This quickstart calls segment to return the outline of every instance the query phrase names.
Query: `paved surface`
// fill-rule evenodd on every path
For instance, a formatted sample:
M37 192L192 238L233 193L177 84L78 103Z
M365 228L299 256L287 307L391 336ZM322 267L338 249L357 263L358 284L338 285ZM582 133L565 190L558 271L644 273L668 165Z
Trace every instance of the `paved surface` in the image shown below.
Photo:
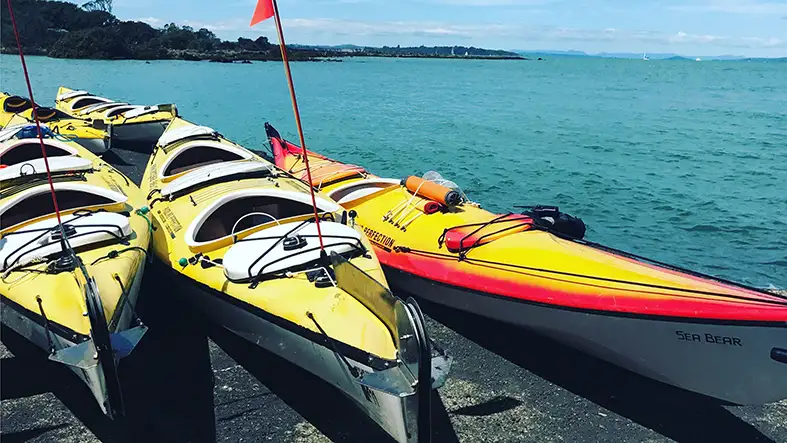
M44 355L4 327L0 349L0 381L2 442L106 442L135 441L158 442L384 442L386 437L336 391L293 365L208 324L184 302L185 296L174 292L154 267L146 275L138 311L151 329L134 354L122 362L121 371L129 418L124 424L109 423L103 418L86 388L69 371L46 362ZM450 379L434 398L435 442L748 442L787 442L787 402L751 407L730 407L632 374L528 332L422 302L432 336L456 358ZM139 180L146 156L124 150L107 157L132 177Z

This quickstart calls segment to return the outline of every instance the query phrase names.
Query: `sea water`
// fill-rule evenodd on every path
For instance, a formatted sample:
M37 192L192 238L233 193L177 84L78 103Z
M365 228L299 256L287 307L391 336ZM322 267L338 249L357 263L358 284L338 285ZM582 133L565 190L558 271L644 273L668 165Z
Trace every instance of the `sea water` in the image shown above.
M355 58L339 63L295 63L292 67L308 147L342 161L363 165L377 175L399 177L434 170L460 185L470 198L495 212L516 211L515 205L553 204L588 223L587 239L688 268L758 286L787 287L787 63L660 61L552 58L542 61L501 61ZM271 122L287 139L298 142L282 63L270 62L247 65L175 61L83 61L28 57L28 64L37 102L51 106L59 85L82 89L114 99L138 104L175 103L184 118L213 128L249 148L266 149L264 122ZM27 94L18 57L0 56L1 89L14 94Z

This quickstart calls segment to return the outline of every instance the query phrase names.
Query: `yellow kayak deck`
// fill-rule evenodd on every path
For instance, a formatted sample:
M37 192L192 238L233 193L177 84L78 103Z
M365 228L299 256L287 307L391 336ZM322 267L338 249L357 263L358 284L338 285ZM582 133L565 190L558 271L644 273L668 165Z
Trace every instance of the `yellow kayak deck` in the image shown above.
M90 169L73 172L52 172L62 219L66 224L73 223L90 211L95 214L115 213L114 221L127 218L130 232L122 241L111 240L88 244L75 250L91 277L95 279L103 305L108 325L113 328L113 317L119 307L121 295L129 290L145 259L150 237L150 226L144 215L136 212L144 205L144 200L138 188L119 171L77 144L59 142L58 146L68 145L77 155L72 155L89 161ZM43 309L49 321L64 328L67 333L87 336L90 332L90 324L86 316L85 297L76 274L79 270L54 274L46 272L52 261L40 262L35 261L17 270L5 269L0 280L0 293L5 301L38 317ZM27 235L25 231L49 222L51 226L57 226L48 183L45 174L38 173L13 180L4 180L0 186L0 241L7 249L14 236ZM13 149L34 150L29 156L40 157L39 139L28 139ZM67 155L57 156L53 149L50 153L50 165L54 167ZM98 197L85 191L91 189L106 190L107 197ZM105 226L106 231L116 232L117 226ZM13 160L12 152L8 151L5 156Z
M98 125L87 119L73 117L59 110L51 108L39 108L38 116L39 121L47 126L55 133L68 138L103 139L108 137L103 121ZM21 124L34 123L33 113L28 99L17 96L11 96L0 92L0 128Z
M116 103L112 100L87 93L61 99L59 98L71 94L76 94L80 92L61 86L58 90L55 105L57 109L76 118L99 120L114 126L130 125L146 123L163 122L169 121L177 115L177 111L174 105L157 105L156 112L148 112L131 117L126 116L126 112L135 110L144 106L121 103ZM86 112L90 106L106 104L106 106L90 112Z
M276 176L228 179L205 184L171 199L161 197L162 191L191 172L220 166L238 167L262 165L275 171L275 167L260 157L221 137L216 136L197 139L188 138L154 150L143 178L142 191L151 197L149 201L154 227L154 254L176 272L198 284L243 303L252 310L258 309L300 328L319 334L320 330L307 314L312 314L327 335L335 340L385 359L395 359L396 351L391 332L376 315L351 295L336 286L318 287L303 273L264 279L253 285L248 282L230 281L221 266L182 265L190 260L222 260L236 243L256 233L262 233L278 224L297 223L313 218L308 188L297 180ZM256 210L252 205L263 204L254 202L248 207L219 206L230 222L221 229L212 227L211 238L195 244L195 238L188 239L190 225L209 208L220 203L229 196L246 192L260 192L291 193L304 198L304 205L293 211L272 201L264 201L266 212L282 215L276 223L268 222L237 230L234 241L229 228L238 216ZM387 287L386 281L376 257L371 253L353 258L350 262ZM197 126L181 119L174 119L162 137L179 129ZM361 241L368 251L372 248L360 234Z

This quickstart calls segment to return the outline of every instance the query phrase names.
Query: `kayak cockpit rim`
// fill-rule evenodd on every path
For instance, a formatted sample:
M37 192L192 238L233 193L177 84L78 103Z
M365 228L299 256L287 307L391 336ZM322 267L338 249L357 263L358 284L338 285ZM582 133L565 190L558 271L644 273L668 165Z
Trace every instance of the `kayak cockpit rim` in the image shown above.
M87 94L78 96L69 104L69 109L73 112L77 112L83 108L94 105L98 104L107 103L113 103L114 101L110 99L102 97Z
M43 158L38 158L27 161L23 163L19 163L0 169L0 182L4 191L10 182L19 182L23 183L32 179L38 176L46 176L46 164ZM75 156L61 156L59 157L54 157L48 160L50 172L53 176L60 174L86 173L93 169L93 164L90 160ZM0 190L0 195L6 194Z
M17 114L32 108L32 105L29 99L24 97L13 95L15 96L8 96L4 99L3 104L3 110L8 113Z
M60 215L82 210L93 211L102 210L126 210L127 197L121 193L105 188L84 183L66 182L53 183L59 205ZM18 192L0 207L0 232L5 232L13 228L42 220L55 214L51 199L51 191L47 182Z
M331 191L328 195L331 199L342 205L352 205L362 198L375 196L400 184L400 180L380 178L382 179L369 179L343 185Z
M196 191L202 188L223 182L255 178L276 177L275 167L270 163L252 160L250 161L232 161L218 164L213 167L199 167L189 171L173 180L161 188L160 197L171 201L179 197Z
M196 216L184 234L187 246L193 250L209 250L231 240L233 242L252 233L275 225L306 218L313 217L313 209L309 195L301 192L269 188L248 188L228 193L218 198ZM343 211L338 205L318 196L316 200L319 212L335 214Z
M108 109L117 107L122 106L126 106L130 104L123 102L100 102L93 105L88 106L81 109L78 112L79 115L85 115L89 114L93 112L101 111L105 111Z
M171 154L162 165L158 174L158 179L163 182L169 181L187 172L200 167L227 162L253 159L253 153L235 145L211 140L193 140L179 146Z
M41 142L36 138L26 139L13 139L0 143L0 161L4 165L14 165L36 159L42 159ZM49 159L60 156L73 156L78 155L79 150L67 144L57 140L51 139L43 139L46 154Z
M194 139L201 138L205 139L205 138L217 141L221 135L212 128L205 126L189 125L174 129L167 128L167 130L161 135L156 143L155 148L161 148L168 152L172 149L177 142L185 142Z

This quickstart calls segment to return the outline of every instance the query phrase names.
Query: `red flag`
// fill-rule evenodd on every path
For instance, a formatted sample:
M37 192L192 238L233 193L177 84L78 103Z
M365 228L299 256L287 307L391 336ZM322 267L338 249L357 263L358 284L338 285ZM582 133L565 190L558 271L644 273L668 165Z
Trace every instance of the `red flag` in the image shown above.
M250 25L253 26L269 18L274 16L274 11L273 0L258 0Z

